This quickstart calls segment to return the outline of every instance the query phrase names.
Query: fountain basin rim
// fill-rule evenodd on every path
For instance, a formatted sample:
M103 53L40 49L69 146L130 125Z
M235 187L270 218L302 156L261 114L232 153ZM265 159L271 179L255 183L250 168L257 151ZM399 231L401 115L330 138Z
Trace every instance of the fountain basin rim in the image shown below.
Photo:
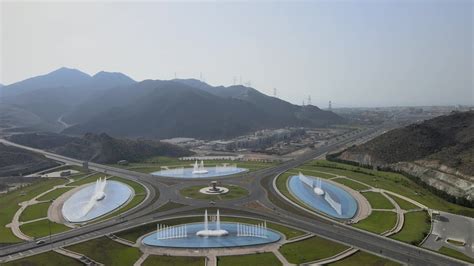
M270 231L275 234L276 234L280 237L274 241L270 241L266 243L260 243L240 245L233 246L211 247L200 247L178 246L155 245L147 244L143 240L151 235L156 234L156 230L145 234L139 237L137 240L138 243L144 246L154 248L162 248L180 250L190 249L203 250L214 250L229 249L235 248L237 249L242 248L246 248L254 246L258 246L269 245L279 242L286 239L286 236L281 232L271 228L267 227L266 230ZM233 224L254 225L256 224L241 222L221 221L221 226L225 224ZM174 226L179 226L195 224L205 224L202 222L193 222L189 223L185 223L173 225ZM241 217L241 218L252 219L247 217ZM231 217L238 217L240 216L228 216ZM162 220L163 221L170 220L168 219ZM207 237L202 237L200 238L204 239ZM214 224L216 222L210 222ZM190 217L195 217L194 215ZM178 216L174 218L179 218Z
M118 211L131 202L136 195L136 192L134 188L128 184L117 180L111 180L107 179L108 182L115 182L127 187L131 192L127 200L120 205L114 209L108 212L88 220L78 221L72 221L66 218L63 212L64 203L67 201L78 192L95 183L93 182L85 183L68 191L62 194L71 193L67 197L63 199L59 209L58 210L63 221L60 223L77 224L75 225L82 224L87 224L96 221L105 217ZM105 193L104 196L101 200L98 200L98 202L103 200L105 197ZM114 218L113 216L108 219ZM137 204L134 208L138 206Z

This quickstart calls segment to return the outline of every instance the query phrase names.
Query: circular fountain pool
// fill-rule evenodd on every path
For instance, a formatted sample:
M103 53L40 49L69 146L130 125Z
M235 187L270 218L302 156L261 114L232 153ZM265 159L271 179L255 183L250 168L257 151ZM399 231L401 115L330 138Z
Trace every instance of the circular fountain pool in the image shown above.
M62 215L68 222L79 223L90 221L106 214L118 208L129 200L133 192L131 188L127 185L117 181L107 181L103 191L104 196L101 200L92 199L96 192L96 183L92 183L82 188L76 192L65 201L62 207ZM87 213L82 212L84 208L88 209ZM86 205L91 204L89 207Z
M215 166L217 167L206 167L207 172L203 173L193 173L194 169L192 168L176 168L163 170L151 173L152 175L168 177L179 178L209 178L225 176L236 174L248 171L249 170L245 168L233 167Z
M212 237L205 237L197 236L196 233L204 229L204 223L194 223L186 224L187 232L187 237L168 239L158 239L156 231L143 237L142 243L149 246L179 248L222 248L237 247L257 245L268 244L281 240L281 234L270 229L264 229L263 236L265 237L245 236L237 236L238 223L230 222L221 222L220 228L227 231L229 235ZM209 225L210 229L215 229L215 223L210 223Z
M288 182L288 186L291 193L293 195L308 206L316 210L324 213L335 218L344 219L349 219L355 216L358 208L358 205L356 201L347 191L340 187L324 180L321 180L321 188L325 193L324 195L318 195L314 193L314 189L307 185L299 179L299 176L290 176ZM334 207L332 207L326 197L325 199L326 194L334 201L341 205L341 213L338 213ZM310 178L316 180L316 178L307 176Z

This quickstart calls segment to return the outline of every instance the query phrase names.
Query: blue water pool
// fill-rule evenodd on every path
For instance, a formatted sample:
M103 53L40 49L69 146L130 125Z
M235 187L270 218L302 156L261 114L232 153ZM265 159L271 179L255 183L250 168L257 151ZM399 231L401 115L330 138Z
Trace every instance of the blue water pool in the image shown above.
M180 178L210 178L215 177L226 176L241 173L249 170L245 168L233 167L206 167L207 173L199 174L193 174L193 168L182 168L168 169L150 173L153 175L167 177Z
M96 185L94 182L88 185L76 192L64 202L62 209L63 217L68 221L74 223L79 223L89 221L113 211L128 201L132 194L132 189L127 185L117 181L107 181L104 191L105 196L101 201L96 201L94 205L86 215L82 215L81 210L89 203L91 198L94 193Z
M188 233L186 238L170 239L157 239L157 235L156 232L150 234L143 238L142 243L149 246L180 248L217 248L236 247L267 244L281 240L281 234L270 229L265 229L265 238L259 237L237 236L237 223L229 222L221 222L221 228L228 231L230 235L217 237L204 237L196 236L196 232L204 229L204 223L194 223L186 224ZM209 223L209 229L215 229L215 223Z
M333 200L341 204L342 211L340 215L324 198L324 196L318 196L313 192L312 188L300 181L298 176L289 176L288 186L291 193L300 200L312 208L333 217L343 219L350 219L356 214L358 207L356 200L345 190L338 186L321 179L321 188L327 193L328 193ZM306 177L316 179L316 178L308 176Z

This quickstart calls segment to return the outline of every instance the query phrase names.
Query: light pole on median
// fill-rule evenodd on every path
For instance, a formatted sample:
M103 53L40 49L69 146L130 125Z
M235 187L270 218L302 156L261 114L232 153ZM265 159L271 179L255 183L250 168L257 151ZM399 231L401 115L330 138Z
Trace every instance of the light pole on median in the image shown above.
M51 250L53 249L53 245L51 239L51 223L50 219L48 219L49 235L49 241L51 246ZM49 201L52 203L53 201L54 200Z

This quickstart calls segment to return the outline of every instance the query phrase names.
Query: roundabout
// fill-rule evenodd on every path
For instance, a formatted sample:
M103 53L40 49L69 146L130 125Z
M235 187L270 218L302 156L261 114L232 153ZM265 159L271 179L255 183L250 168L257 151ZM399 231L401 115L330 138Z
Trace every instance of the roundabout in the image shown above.
M291 194L306 205L331 217L341 219L351 219L356 215L358 208L358 204L352 195L341 187L333 183L328 182L320 178L309 176L305 176L299 172L299 175L290 176L287 185Z
M98 179L96 183L88 184L73 193L63 204L61 210L61 214L67 222L74 223L81 223L90 221L107 214L117 209L127 202L133 195L133 189L126 184L116 181L110 181Z

